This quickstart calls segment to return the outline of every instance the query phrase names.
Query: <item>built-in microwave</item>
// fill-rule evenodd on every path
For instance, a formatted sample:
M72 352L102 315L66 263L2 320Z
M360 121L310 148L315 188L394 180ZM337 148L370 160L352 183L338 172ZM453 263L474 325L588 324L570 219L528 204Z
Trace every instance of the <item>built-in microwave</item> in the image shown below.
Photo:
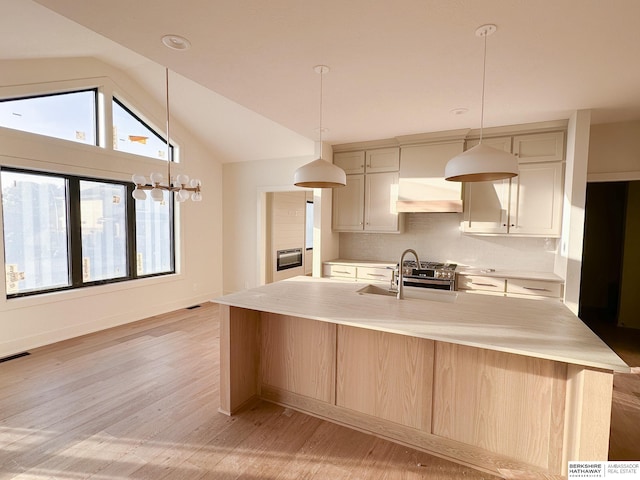
M276 253L276 270L279 271L303 266L303 261L302 248L295 248L297 249L279 250Z

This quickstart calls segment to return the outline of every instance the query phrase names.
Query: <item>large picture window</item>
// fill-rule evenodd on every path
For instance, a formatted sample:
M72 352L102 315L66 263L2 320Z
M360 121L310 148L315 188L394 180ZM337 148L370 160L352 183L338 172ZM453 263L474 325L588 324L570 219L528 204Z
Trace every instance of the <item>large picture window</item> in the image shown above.
M7 298L132 279L175 272L174 263L173 201L170 197L161 202L135 201L131 198L132 184L71 176L6 169L0 170Z

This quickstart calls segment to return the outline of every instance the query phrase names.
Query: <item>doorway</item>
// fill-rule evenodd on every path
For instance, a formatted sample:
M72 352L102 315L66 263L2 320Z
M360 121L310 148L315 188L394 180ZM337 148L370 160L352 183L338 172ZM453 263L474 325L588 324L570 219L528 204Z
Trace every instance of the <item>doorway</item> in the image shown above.
M579 317L593 328L601 325L640 328L640 306L637 293L640 289L640 181L588 183L586 193L585 225L579 311Z

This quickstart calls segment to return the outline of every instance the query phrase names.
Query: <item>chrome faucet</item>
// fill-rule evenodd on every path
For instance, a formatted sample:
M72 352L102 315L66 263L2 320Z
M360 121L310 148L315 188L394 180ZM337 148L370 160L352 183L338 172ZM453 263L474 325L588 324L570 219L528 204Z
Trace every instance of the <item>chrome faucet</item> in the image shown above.
M402 253L399 264L398 283L397 299L401 300L404 298L403 285L403 277L404 275L403 270L403 266L404 258L407 253L412 253L414 256L419 268L420 263L418 257L417 253L412 249L407 249Z

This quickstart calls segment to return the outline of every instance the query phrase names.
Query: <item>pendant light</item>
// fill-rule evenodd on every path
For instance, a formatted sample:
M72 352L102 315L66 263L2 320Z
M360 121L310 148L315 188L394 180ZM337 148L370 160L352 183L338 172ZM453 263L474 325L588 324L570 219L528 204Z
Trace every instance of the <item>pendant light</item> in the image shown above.
M332 188L341 187L346 185L346 173L339 167L322 158L322 135L323 131L322 124L322 81L323 75L329 72L329 67L325 65L318 65L314 67L314 71L320 75L320 154L319 158L297 169L294 174L294 185L301 187L314 188Z
M189 175L181 174L177 175L173 181L171 175L172 153L170 143L170 122L169 99L169 73L168 68L165 68L166 102L166 124L167 172L167 184L163 184L163 174L155 172L150 174L150 183L148 183L144 175L134 174L131 179L135 185L135 189L132 193L133 198L137 200L146 200L146 191L150 191L151 199L157 202L163 201L164 197L163 191L174 192L176 201L183 202L191 198L192 201L199 202L202 200L201 187L201 181L198 179L189 179Z
M476 36L483 37L484 41L483 73L482 88L480 135L480 140L479 144L449 160L445 167L445 179L450 181L467 182L489 181L512 178L518 174L518 162L515 156L507 152L482 144L483 136L484 106L486 67L486 50L487 36L493 34L497 29L496 25L488 24L479 27L476 31Z

